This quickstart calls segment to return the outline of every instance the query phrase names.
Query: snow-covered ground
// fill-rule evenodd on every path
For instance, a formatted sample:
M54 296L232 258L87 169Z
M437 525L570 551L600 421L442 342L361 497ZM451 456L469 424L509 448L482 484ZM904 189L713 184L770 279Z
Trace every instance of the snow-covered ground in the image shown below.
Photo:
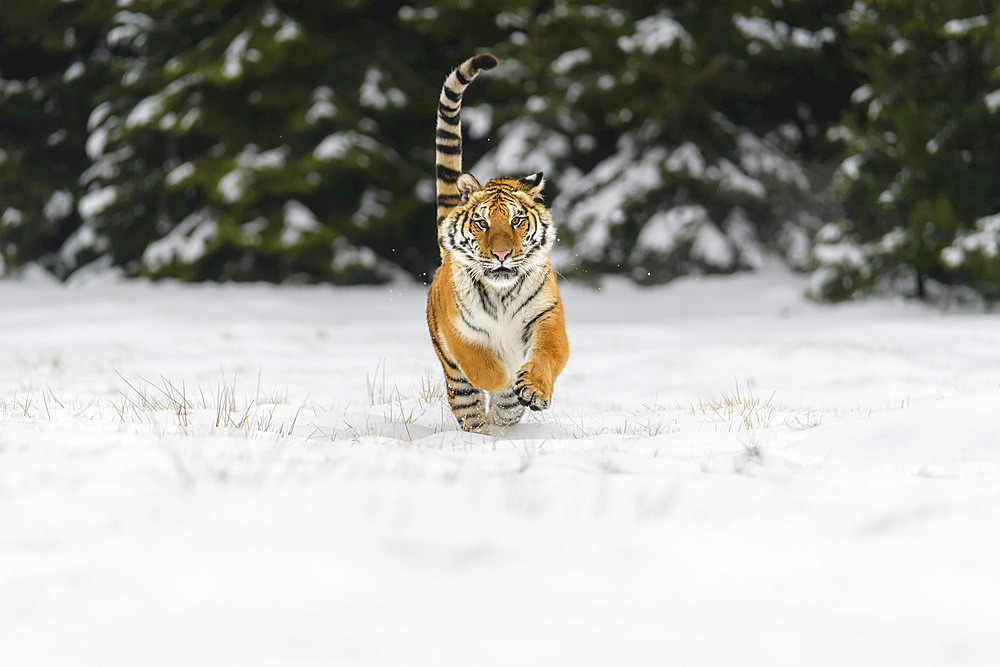
M66 288L37 279L0 284L0 664L7 665L880 665L998 665L1000 657L1000 315L943 311L893 300L826 308L802 300L803 283L782 273L684 281L648 291L611 281L601 290L563 287L572 352L550 410L493 436L461 434L448 411L423 320L423 288L408 286L351 289L101 283Z

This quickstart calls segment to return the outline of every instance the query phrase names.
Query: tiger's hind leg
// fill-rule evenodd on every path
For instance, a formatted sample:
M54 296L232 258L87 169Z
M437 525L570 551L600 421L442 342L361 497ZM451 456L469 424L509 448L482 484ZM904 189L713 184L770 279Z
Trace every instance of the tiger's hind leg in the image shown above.
M464 431L481 432L485 430L487 422L484 391L475 388L465 377L456 378L446 373L446 385L449 405L460 426Z
M519 422L526 408L519 400L513 389L513 386L510 386L502 392L493 394L492 393L488 418L489 423L501 426L510 426Z

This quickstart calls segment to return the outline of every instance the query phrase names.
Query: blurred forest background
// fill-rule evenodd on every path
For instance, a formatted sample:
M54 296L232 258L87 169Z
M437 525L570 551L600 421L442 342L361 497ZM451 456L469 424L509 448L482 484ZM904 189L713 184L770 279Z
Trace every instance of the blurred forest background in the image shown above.
M993 0L795 0L702 2L445 0L407 4L378 0L5 0L0 7L0 275L35 263L60 277L115 268L126 275L203 280L382 282L401 272L426 281L438 262L434 228L433 133L437 95L446 72L474 53L492 52L502 65L479 79L465 96L465 168L480 178L546 171L548 201L561 228L555 261L568 278L620 273L647 284L686 274L745 270L776 261L813 273L815 296L836 300L887 290L922 296L942 289L1000 299L1000 5Z

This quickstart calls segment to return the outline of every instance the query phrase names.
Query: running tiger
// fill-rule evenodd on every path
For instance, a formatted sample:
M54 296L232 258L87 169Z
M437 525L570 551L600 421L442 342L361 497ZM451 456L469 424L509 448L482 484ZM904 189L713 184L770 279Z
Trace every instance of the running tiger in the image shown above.
M526 407L539 411L550 406L555 379L566 364L569 352L564 326L563 308L549 256L556 234L550 213L542 202L543 176L541 172L522 178L494 178L481 185L473 175L461 171L462 145L460 116L463 92L482 70L493 69L499 63L493 55L478 55L464 62L446 78L439 98L436 129L437 236L442 259L428 292L427 318L432 344L444 370L449 404L462 429L469 431L484 431L489 423L507 427L519 421ZM484 391L490 394L490 406L487 414Z

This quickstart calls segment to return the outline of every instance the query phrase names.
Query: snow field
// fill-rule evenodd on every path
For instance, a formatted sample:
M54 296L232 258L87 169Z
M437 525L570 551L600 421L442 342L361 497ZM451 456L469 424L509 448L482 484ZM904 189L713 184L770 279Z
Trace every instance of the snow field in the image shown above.
M803 301L801 281L782 273L717 279L687 279L646 291L610 280L601 291L563 287L572 360L556 385L554 408L490 436L460 433L444 403L441 376L425 333L421 287L353 289L106 283L62 287L38 279L0 284L0 502L0 654L5 665L229 663L251 665L539 664L992 665L1000 661L1000 536L1000 441L996 426L1000 379L1000 322L995 314L942 311L892 300L827 308Z

